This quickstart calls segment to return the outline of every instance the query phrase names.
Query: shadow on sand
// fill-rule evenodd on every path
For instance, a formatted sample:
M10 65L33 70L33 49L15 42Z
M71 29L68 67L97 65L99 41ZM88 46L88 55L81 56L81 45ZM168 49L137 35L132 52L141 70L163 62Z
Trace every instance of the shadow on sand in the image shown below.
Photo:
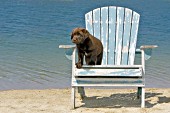
M140 99L137 99L137 94L135 93L125 93L121 94L113 94L109 97L100 97L96 96L90 97L85 97L82 102L83 103L85 103L80 107L95 108L113 108L130 107L140 107L141 103ZM150 108L156 105L157 104L165 103L169 103L170 102L170 98L165 96L160 96L163 94L161 93L145 93L145 106L146 108ZM151 98L155 98L156 99L155 102L151 102Z

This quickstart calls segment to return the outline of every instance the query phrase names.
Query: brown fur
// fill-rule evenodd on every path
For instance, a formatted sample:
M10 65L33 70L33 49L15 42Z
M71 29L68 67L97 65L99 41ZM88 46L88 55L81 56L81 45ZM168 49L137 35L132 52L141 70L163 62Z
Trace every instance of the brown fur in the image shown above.
M82 28L76 28L72 31L71 38L72 42L75 43L78 51L78 62L76 63L76 67L79 68L81 68L83 64L83 59L85 55L85 60L87 65L101 65L103 53L103 46L100 40L91 35L86 29Z

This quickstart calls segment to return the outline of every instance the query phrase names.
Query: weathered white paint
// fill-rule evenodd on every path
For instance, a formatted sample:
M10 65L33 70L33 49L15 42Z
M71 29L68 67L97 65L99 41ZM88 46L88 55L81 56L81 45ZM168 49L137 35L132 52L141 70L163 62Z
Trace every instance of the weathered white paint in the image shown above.
M129 84L123 84L119 83L115 84L114 81L111 85L111 83L109 84L107 83L103 84L105 83L101 84L96 84L98 83L91 84L93 83L89 84L91 83L87 84L82 84L84 83L81 84L76 82L75 81L74 86L79 87L83 86L92 87L90 86L95 87L102 87L100 86L104 87L102 86L108 87L113 86L118 87L116 86L123 87L141 87L145 86L140 83L136 84L138 83L134 84L131 84L133 83Z
M89 33L93 35L93 22L92 11L91 11L86 14L85 15L85 20L86 28L89 32Z
M95 85L105 86L104 85L106 86L111 85L113 86L118 85L124 86L122 85L126 86L127 85L136 86L138 85L143 86L142 83L144 82L142 78L132 79L134 78L120 78L122 79L118 78L104 78L100 77L102 78L98 77L97 78L91 77L92 78L88 77L90 78L77 78L76 82L75 80L74 82L74 86L82 85L83 84L84 86Z
M76 67L75 64L76 48L74 48L72 58L72 71L73 69L72 73L72 85L74 80L75 81L76 80L74 76L73 75L75 75L75 71L74 71ZM72 105L72 109L76 108L75 107L75 87L73 85L72 87L71 99Z
M142 87L142 91L141 100L141 108L144 108L145 106L145 91L144 87Z
M96 8L98 9L93 10L93 24L94 32L94 36L99 39L101 38L100 33L100 28L101 30L100 25L100 18L101 20L100 15L101 17L100 12L100 8Z
M85 69L81 68L83 69L77 69L75 72L75 76L114 76L121 77L119 76L130 77L137 77L142 76L142 70L140 69L110 69L112 68L108 69Z
M116 7L114 6L110 6L109 9L109 30L108 45L108 65L114 65L115 63L115 45L116 47L115 42L115 40L116 36L115 38L116 34L115 35L116 27Z
M145 55L144 50L141 50L141 61L143 72L144 75L145 73Z
M59 48L70 49L75 48L77 46L75 45L59 45Z
M102 64L107 64L107 59L108 61L107 54L108 50L107 52L108 48L108 7L102 7L101 10L101 41L103 45L104 49L103 53L103 57Z
M115 63L116 65L120 65L121 63L121 57L122 51L121 53L122 47L122 40L123 36L122 38L123 34L123 29L124 15L124 8L120 7L117 7L117 23L116 27L117 25L116 30L116 43L115 58Z
M106 69L110 69L108 68L115 69L135 69L142 68L142 65L84 65L81 67L88 69L98 69L96 68L101 69L99 68ZM140 52L141 52L141 50L137 51Z
M72 108L73 109L75 109L75 88L76 87L72 86L71 95Z
M125 8L125 12L124 27L123 41L122 50L122 55L121 64L126 65L128 64L128 60L129 48L130 35L132 34L130 34L131 26L132 12L132 10Z
M130 43L129 56L129 60L128 64L131 65L135 64L134 63L135 53L137 38L138 28L140 15L137 13L133 11L132 25L131 32Z

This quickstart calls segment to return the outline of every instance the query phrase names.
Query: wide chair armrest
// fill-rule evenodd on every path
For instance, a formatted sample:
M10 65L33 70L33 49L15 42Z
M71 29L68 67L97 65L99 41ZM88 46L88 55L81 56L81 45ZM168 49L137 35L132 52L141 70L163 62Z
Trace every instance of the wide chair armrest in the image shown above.
M144 49L142 50L147 49L151 49L159 47L156 45L142 45L140 48L141 50Z
M143 51L144 51L145 56L145 60L151 59L150 58L152 54L152 51L153 49L159 47L156 45L142 45L141 47L140 45L140 50Z
M76 45L59 45L59 48L65 49L65 55L67 59L72 60L72 56L74 51L76 47Z
M59 45L59 48L67 49L71 49L76 47L76 45Z

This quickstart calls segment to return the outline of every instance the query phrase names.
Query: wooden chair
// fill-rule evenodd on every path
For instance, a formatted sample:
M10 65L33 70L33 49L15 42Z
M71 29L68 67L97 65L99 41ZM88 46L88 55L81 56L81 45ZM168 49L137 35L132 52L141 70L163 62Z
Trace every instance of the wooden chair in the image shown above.
M95 9L85 14L86 29L93 35L102 41L104 48L103 56L102 65L97 65L93 66L83 65L82 69L77 69L75 65L76 61L76 50L75 45L60 45L59 48L70 49L72 51L66 50L66 56L70 59L72 59L72 85L71 83L72 89L72 107L75 108L75 88L78 87L79 92L81 91L82 98L85 94L83 87L88 86L126 86L124 87L131 86L138 87L138 91L137 94L138 98L141 97L141 107L145 107L145 89L144 91L145 83L145 60L149 59L151 55L152 48L158 47L156 45L152 45L142 46L138 49L136 49L137 37L139 22L140 15L138 13L127 8L111 6L107 7L103 7ZM134 64L135 58L135 54L141 54L141 60L140 64Z

